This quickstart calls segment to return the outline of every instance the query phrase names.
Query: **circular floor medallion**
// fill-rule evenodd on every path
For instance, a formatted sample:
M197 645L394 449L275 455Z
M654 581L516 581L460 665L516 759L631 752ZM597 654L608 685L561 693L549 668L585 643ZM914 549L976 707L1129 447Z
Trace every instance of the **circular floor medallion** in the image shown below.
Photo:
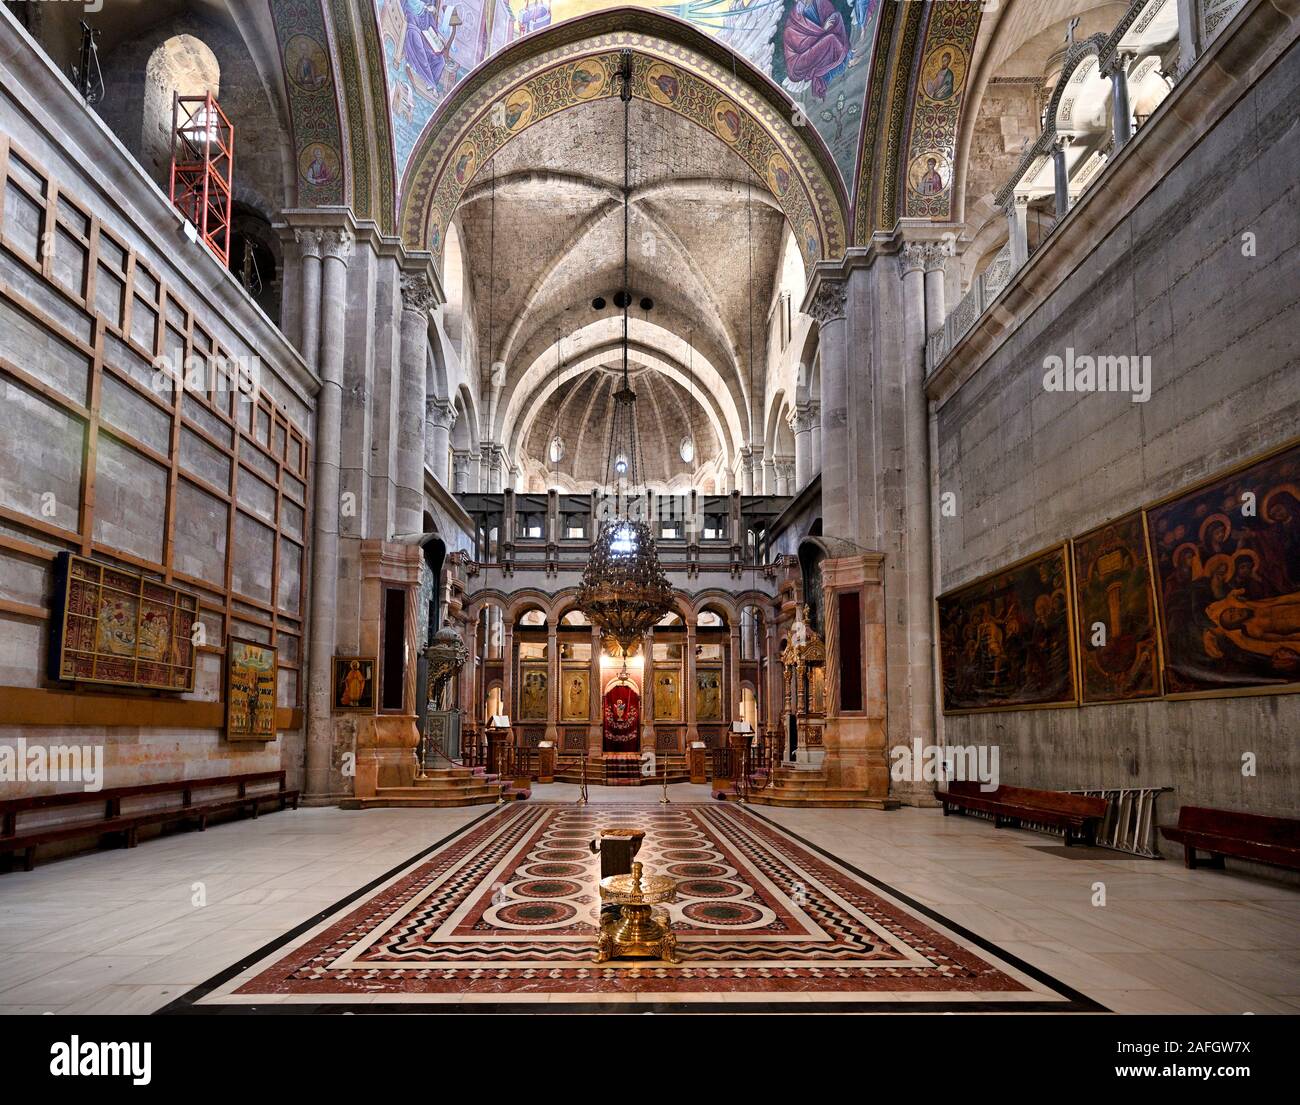
M682 915L700 925L726 927L751 925L762 919L763 915L759 909L743 903L719 901L705 901L687 904L682 910Z
M534 853L534 859L546 861L576 861L588 858L589 853L582 851L567 849L544 849Z
M566 878L579 877L585 873L585 868L579 863L543 862L528 865L521 868L521 872L536 878Z
M536 926L555 926L576 917L577 911L574 906L564 902L535 900L513 903L500 907L496 912L497 920L503 924L523 927Z
M729 873L729 868L717 864L698 862L673 864L667 868L667 873L680 879L698 879L723 877Z
M696 849L671 849L662 852L662 858L669 861L709 861L718 858L717 853L710 850Z
M561 898L580 893L582 889L581 883L568 879L545 878L530 880L516 884L511 889L522 898Z
M744 888L736 883L716 879L696 878L679 882L677 888L679 894L689 897L702 898L725 898L744 893Z

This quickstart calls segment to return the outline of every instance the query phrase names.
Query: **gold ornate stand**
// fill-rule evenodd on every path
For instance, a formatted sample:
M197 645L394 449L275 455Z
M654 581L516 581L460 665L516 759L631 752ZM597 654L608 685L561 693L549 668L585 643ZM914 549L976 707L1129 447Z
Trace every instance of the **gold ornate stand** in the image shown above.
M644 876L641 862L633 862L631 874L613 875L600 880L601 900L621 906L619 918L601 927L595 961L600 964L614 958L657 958L669 963L676 963L676 937L664 923L652 916L652 905L675 901L676 886L675 879L660 875Z

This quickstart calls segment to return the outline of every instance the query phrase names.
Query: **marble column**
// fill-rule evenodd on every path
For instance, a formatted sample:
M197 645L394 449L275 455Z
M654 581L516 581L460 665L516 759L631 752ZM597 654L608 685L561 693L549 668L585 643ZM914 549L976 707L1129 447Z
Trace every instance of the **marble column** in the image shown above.
M922 361L924 356L924 340L926 327L932 331L942 325L946 316L945 293L945 268L947 255L944 247L938 244L931 244L925 247L924 258L924 269L925 307L924 318L920 320L922 328Z
M741 719L741 689L740 685L741 657L741 627L733 622L729 628L728 672L730 710L728 719L733 722Z
M1177 12L1179 47L1178 77L1181 78L1191 68L1201 51L1200 7L1203 0L1177 0Z
M513 652L513 625L504 621L502 628L503 655L502 672L502 709L510 718L512 725L517 723L516 712L514 705L513 698L515 663Z
M601 658L603 643L602 631L594 625L591 631L591 651L589 709L589 722L587 746L589 755L599 754L603 748L603 734L601 720L603 690L601 682Z
M562 692L561 682L562 668L559 653L557 624L549 619L547 625L547 662L548 674L547 717L545 733L545 739L554 743L558 741L558 721L560 714L560 699Z
M450 449L450 435L457 418L457 408L448 400L427 396L425 410L425 463L444 487L449 486L448 461Z
M317 398L314 472L315 486L310 601L307 738L306 743L305 790L307 799L325 800L331 794L334 734L331 700L332 659L336 648L336 614L338 587L340 463L347 268L353 249L353 236L347 229L329 229L320 232L320 296L313 312L304 302L304 333L310 333L310 318L318 318L320 391ZM304 278L305 289L311 280Z
M819 275L804 310L819 326L819 353L821 365L821 452L823 532L828 536L852 538L857 531L850 458L851 449L846 311L847 285L844 279Z
M765 690L765 722L767 729L771 732L779 733L781 717L782 679L782 669L780 663L778 629L775 617L768 614L765 620L765 628L764 673L766 677Z
M685 717L687 729L687 744L700 739L696 713L696 629L693 616L687 619L683 694L685 709Z
M642 701L641 746L642 750L657 751L658 743L653 720L654 716L654 628L648 630L643 640Z
M421 533L423 516L424 420L427 376L429 312L437 305L433 285L425 273L405 273L401 274L402 309L400 339L400 370L394 474L396 505L394 524L397 533Z
M1055 213L1058 220L1064 217L1070 211L1069 184L1068 170L1065 152L1070 143L1070 136L1060 136L1051 146L1054 171Z
M1112 119L1115 152L1119 151L1131 138L1133 133L1127 74L1129 56L1122 52L1117 52L1111 60L1106 74L1110 77L1112 89Z

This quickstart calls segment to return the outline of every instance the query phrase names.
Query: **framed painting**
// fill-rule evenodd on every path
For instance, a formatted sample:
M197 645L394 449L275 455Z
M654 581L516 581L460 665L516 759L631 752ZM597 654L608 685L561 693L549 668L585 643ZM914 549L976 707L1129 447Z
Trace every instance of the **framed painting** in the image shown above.
M333 660L332 689L332 707L335 712L349 712L353 711L373 713L375 709L375 677L377 657L369 656L335 656Z
M569 667L564 669L562 676L561 719L565 721L587 721L590 715L590 671L586 668Z
M226 659L226 691L227 697L226 738L233 741L268 741L276 738L275 724L278 670L277 650L271 646L230 636L227 640Z
M722 720L722 675L720 670L705 670L696 671L696 722L718 722Z
M546 663L529 663L520 665L519 721L547 721L548 705L548 672Z
M1217 695L1290 691L1300 686L1300 443L1147 509L1151 555L1155 571L1166 693L1170 695Z
M1154 592L1143 514L1135 512L1073 540L1075 608L1077 612L1077 647L1080 660L1080 697L1083 704L1159 698L1162 692Z
M663 669L654 670L653 683L653 720L657 722L681 723L682 719L681 671L675 668Z
M1077 705L1068 549L1063 543L938 598L944 713Z
M70 681L183 692L195 689L195 627L198 623L198 596L133 572L63 551L56 557L54 567L54 594L47 668L52 678Z

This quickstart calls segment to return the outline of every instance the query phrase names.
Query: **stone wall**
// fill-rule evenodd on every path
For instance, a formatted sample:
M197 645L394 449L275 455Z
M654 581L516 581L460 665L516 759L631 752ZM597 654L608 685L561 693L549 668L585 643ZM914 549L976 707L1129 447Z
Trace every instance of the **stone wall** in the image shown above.
M1098 240L1076 268L982 362L962 368L960 385L937 400L938 490L957 494L957 517L936 519L941 589L946 591L1258 456L1294 437L1300 424L1300 194L1293 167L1300 162L1300 61L1294 44L1253 82L1175 166L1141 188L1107 196L1105 175L1043 249L1050 253L1075 219ZM1173 821L1179 804L1203 804L1294 816L1300 812L1295 780L1300 763L1300 695L1285 694L946 716L942 726L949 744L999 744L1003 781L1045 787L1172 785L1176 792L1160 799L1160 821ZM1151 355L1153 380L1149 402L1137 402L1127 393L1049 393L1043 388L1044 357L1077 353ZM1098 234L1109 210L1092 205L1126 204L1112 230ZM1258 778L1242 778L1241 755L1257 754ZM1125 156L1142 157L1142 141L1163 142L1162 134L1141 135Z
M0 18L0 131L4 222L0 227L0 675L0 742L103 744L108 785L285 767L295 786L302 759L300 701L309 454L317 383L297 353L205 246L186 240L171 205L121 144L5 16ZM45 670L54 555L65 550L126 567L197 593L207 642L198 649L195 692L178 695L54 683ZM222 731L222 674L227 633L276 644L280 651L279 702L284 729L272 743L230 743ZM256 377L255 401L220 386L181 395L156 369L155 356L197 354L210 346ZM59 789L59 783L6 783L5 794Z

